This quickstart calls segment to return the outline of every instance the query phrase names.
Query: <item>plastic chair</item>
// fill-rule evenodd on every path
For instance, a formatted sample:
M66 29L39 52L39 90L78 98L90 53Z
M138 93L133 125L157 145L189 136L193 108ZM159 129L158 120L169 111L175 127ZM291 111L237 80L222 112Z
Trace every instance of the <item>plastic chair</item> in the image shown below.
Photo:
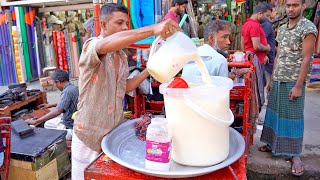
M1 135L0 138L1 138L5 139L5 143L4 156L3 163L0 168L1 174L3 175L1 179L5 179L6 180L8 179L10 162L10 155L11 133L11 117L0 117L0 131Z

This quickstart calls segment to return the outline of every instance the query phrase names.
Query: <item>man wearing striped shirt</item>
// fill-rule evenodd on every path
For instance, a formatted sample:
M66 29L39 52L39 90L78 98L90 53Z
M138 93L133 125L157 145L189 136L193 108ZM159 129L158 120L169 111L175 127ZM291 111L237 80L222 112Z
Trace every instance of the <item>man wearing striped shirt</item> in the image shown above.
M67 132L66 139L70 141L72 137L73 121L71 118L73 113L77 111L77 107L79 92L78 88L69 82L69 77L68 73L62 70L57 70L51 77L54 83L59 90L62 91L60 100L59 100L58 104L43 104L38 107L43 108L53 108L49 113L44 116L37 119L29 119L25 121L31 125L41 124L41 123L45 122L44 127L49 129L53 129L66 130ZM58 116L62 114L62 117Z

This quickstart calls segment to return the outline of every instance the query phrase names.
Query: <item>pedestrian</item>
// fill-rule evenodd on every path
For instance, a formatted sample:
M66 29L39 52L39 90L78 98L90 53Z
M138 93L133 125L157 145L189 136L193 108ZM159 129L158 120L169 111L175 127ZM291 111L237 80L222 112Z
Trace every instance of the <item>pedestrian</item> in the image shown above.
M242 27L241 38L241 47L243 51L251 55L253 52L253 63L256 68L257 83L258 97L258 104L260 111L265 101L264 87L265 87L264 65L267 61L267 53L271 49L267 42L265 34L260 23L264 21L266 15L270 14L272 12L268 8L265 3L260 3L254 7L252 16L246 21Z
M275 5L270 3L266 3L266 5L271 13L265 13L265 18L263 22L262 23L262 27L265 33L266 39L267 37L267 42L270 47L270 51L267 54L267 59L264 65L264 73L266 82L265 91L265 100L266 98L264 105L267 105L267 88L269 85L270 84L273 67L275 55L276 42L275 39L275 33L272 22L273 22L276 17L276 12Z
M169 19L171 19L177 23L179 23L178 15L183 15L185 13L187 2L188 4L188 0L172 0L171 7L166 15L164 16L163 21Z
M304 165L301 159L303 142L304 126L304 106L306 82L310 77L310 72L317 33L317 29L312 22L303 17L303 12L306 7L305 0L286 0L286 11L289 21L279 28L276 40L278 43L277 51L278 53L275 59L270 93L261 139L266 145L259 148L260 151L267 152L272 152L273 156L282 155L291 157L291 173L296 176L301 176L304 172Z
M80 180L84 179L84 170L90 163L96 159L101 151L101 141L104 135L105 135L118 125L123 122L123 99L126 93L135 89L150 75L146 70L142 71L139 75L127 80L129 72L127 58L122 49L133 43L151 36L160 36L165 39L172 35L176 30L180 31L178 24L170 19L160 23L138 29L128 30L128 25L130 22L128 18L128 9L121 4L109 3L101 6L99 18L101 29L101 36L89 38L84 44L79 63L79 68L80 72L79 81L79 96L78 111L75 117L72 145L72 179L76 180Z
M265 36L265 34L260 23L265 19L265 15L267 15L270 13L268 7L264 4L266 3L259 3L259 4L255 6L253 12L252 16L248 19L247 20L242 27L241 40L241 46L243 51L247 52L251 52L255 53L258 58L260 62L260 64L264 64L266 60L266 58L265 60L267 54L270 50L270 46L268 45L267 40Z

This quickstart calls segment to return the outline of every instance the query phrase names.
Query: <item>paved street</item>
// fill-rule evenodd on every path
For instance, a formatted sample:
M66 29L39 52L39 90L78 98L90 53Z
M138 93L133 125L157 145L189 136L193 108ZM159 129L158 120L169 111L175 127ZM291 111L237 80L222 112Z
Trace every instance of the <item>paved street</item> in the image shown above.
M305 155L302 159L305 164L305 173L300 179L320 179L320 139L319 141L320 133L320 90L306 90L305 111L305 122L304 141L303 154ZM248 179L298 179L293 177L290 172L291 168L290 161L285 157L272 157L270 153L265 153L258 151L258 147L264 144L260 143L260 138L262 126L259 126L257 132L254 137L254 145L250 148L250 152L248 160ZM264 118L265 113L265 109L260 113L260 118Z

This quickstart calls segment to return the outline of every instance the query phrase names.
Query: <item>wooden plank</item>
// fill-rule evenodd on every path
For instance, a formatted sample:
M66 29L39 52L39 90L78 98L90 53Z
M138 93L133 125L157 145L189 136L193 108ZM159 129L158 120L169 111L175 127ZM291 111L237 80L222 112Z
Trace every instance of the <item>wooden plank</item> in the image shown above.
M10 165L9 180L26 180L24 179L31 180L57 180L59 179L58 175L57 164L57 160L55 159L53 160L45 166L37 171L33 171L29 169L25 169L17 167L11 166Z
M70 5L63 6L59 6L47 7L39 8L39 13L49 12L62 11L69 11L83 9L93 9L93 4L91 3L88 3L84 4L79 4L70 6Z
M71 171L71 164L70 159L68 155L68 152L66 151L64 152L58 156L56 157L57 163L57 167L59 178L62 178L63 177Z
M47 180L45 179L53 180L57 180L59 179L57 167L57 162L55 158L53 161L52 161L47 165L40 170L38 171L36 171L36 175L37 179L42 180Z
M14 159L10 159L10 166L14 167L18 167L29 170L33 170L32 166L32 162L23 161Z

